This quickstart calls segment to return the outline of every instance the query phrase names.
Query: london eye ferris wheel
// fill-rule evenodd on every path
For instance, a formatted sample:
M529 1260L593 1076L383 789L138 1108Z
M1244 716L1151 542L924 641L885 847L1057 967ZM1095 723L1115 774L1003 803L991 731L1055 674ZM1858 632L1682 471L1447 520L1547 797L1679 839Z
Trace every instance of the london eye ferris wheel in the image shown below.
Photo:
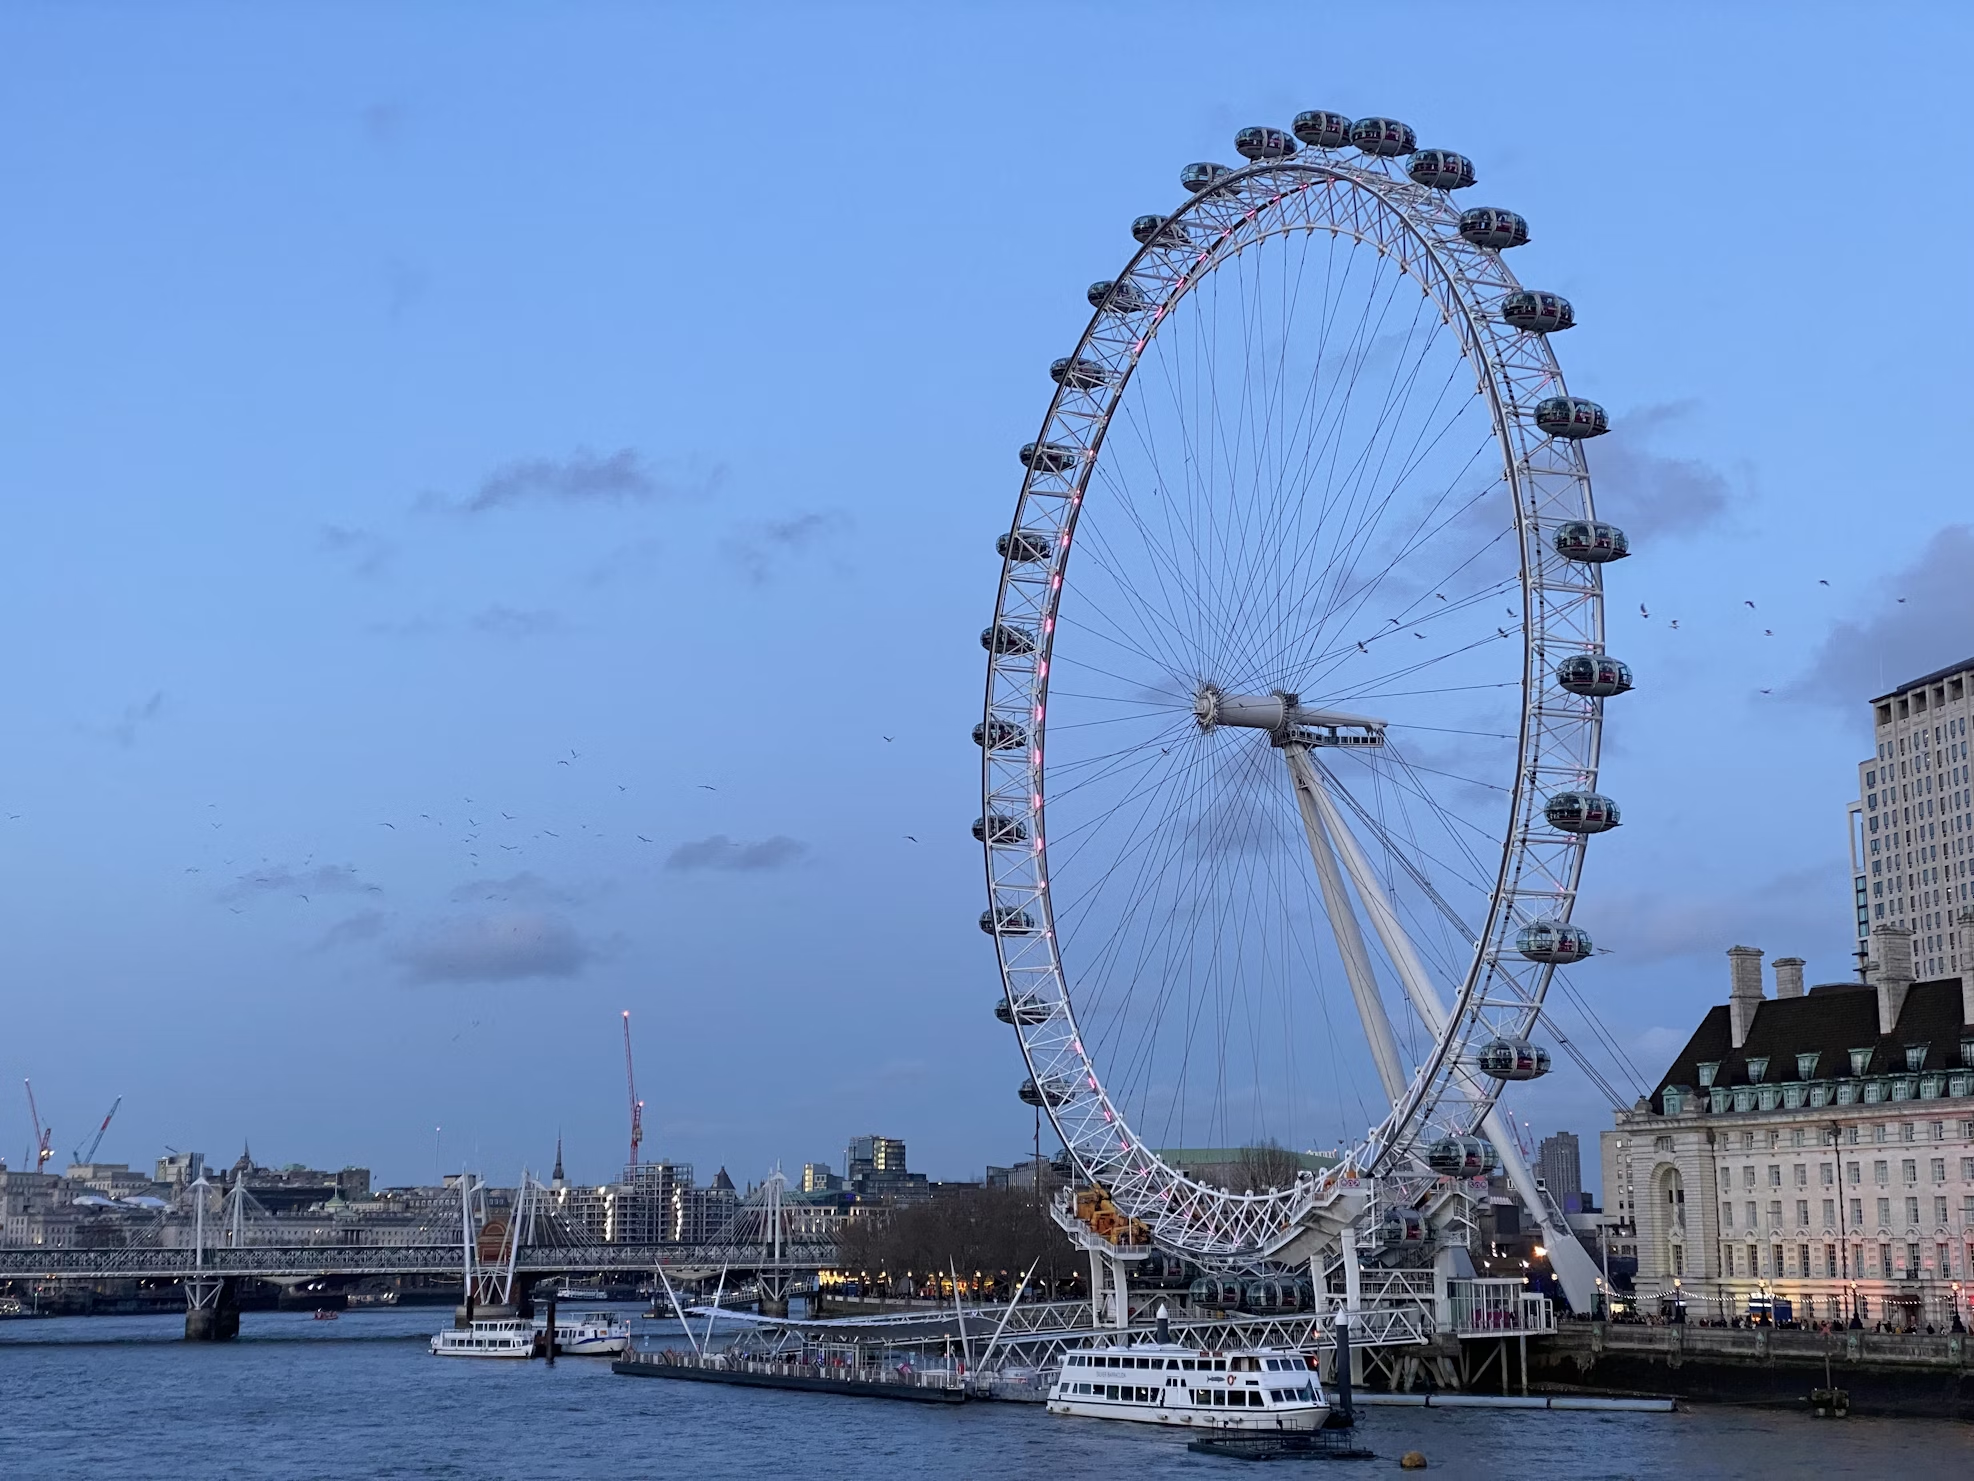
M1427 1181L1504 1170L1533 1198L1535 1185L1495 1105L1503 1087L1548 1069L1536 1040L1552 975L1593 950L1571 915L1587 838L1617 824L1617 807L1596 790L1602 708L1632 677L1604 647L1602 566L1628 553L1623 533L1596 518L1583 444L1608 426L1601 407L1568 392L1550 340L1575 322L1567 300L1520 286L1505 260L1530 234L1514 211L1456 203L1475 167L1397 121L1314 111L1236 136L1243 165L1189 164L1177 209L1131 223L1137 249L1116 277L1089 286L1093 314L1072 352L1049 367L1055 385L1008 530L988 651L979 821L1003 1002L1029 1068L1021 1098L1045 1109L1078 1167L1167 1248L1209 1262L1300 1257L1355 1216L1361 1179ZM1227 1188L1191 1175L1178 1151L1262 1142L1337 1146L1337 1164L1268 1189Z

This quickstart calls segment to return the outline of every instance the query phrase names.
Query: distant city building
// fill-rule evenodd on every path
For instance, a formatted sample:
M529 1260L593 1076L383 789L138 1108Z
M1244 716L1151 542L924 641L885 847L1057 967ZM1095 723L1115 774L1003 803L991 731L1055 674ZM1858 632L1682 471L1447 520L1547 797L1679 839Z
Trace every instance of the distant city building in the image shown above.
M908 1172L906 1165L906 1146L903 1140L873 1135L853 1138L846 1149L845 1186L859 1202L888 1204L922 1202L932 1194L926 1175Z
M811 1162L803 1165L800 1183L800 1191L806 1194L829 1192L840 1189L843 1185L843 1181L828 1164Z
M199 1152L172 1152L156 1160L153 1178L156 1182L176 1189L188 1186L198 1180L204 1173L204 1154Z
M985 1186L990 1189L1035 1188L1039 1185L1045 1188L1053 1185L1058 1178L1048 1158L1031 1158L1007 1167L988 1165L985 1170Z
M1538 1172L1547 1190L1558 1206L1568 1213L1584 1212L1579 1140L1574 1133L1564 1131L1542 1139L1538 1153Z
M681 1243L708 1243L716 1239L730 1224L738 1207L739 1194L723 1166L716 1174L712 1184L705 1188L679 1188L673 1196L674 1221L672 1238Z
M247 1193L263 1208L274 1214L297 1211L335 1202L352 1202L369 1198L371 1185L370 1170L351 1166L335 1172L309 1168L294 1162L277 1169L258 1166L252 1159L250 1149L243 1147L243 1153L220 1179L226 1190L243 1184Z
M1880 925L1904 927L1912 933L1913 968L1920 978L1933 978L1966 970L1974 956L1974 943L1957 939L1974 924L1958 917L1968 901L1967 848L1974 831L1974 781L1970 780L1969 714L1974 700L1974 658L1907 682L1872 701L1875 755L1858 766L1858 801L1851 806L1851 841L1859 963L1869 961L1871 929Z

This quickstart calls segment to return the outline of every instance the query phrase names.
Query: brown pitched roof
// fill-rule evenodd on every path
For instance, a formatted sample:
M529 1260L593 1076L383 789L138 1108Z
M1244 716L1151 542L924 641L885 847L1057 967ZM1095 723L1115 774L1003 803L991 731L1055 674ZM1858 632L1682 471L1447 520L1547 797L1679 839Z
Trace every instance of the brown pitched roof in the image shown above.
M1860 983L1821 984L1799 999L1764 999L1757 1009L1743 1048L1732 1049L1730 1010L1726 1004L1711 1007L1690 1040L1669 1067L1651 1096L1654 1106L1663 1111L1662 1092L1670 1086L1698 1087L1700 1063L1716 1062L1715 1086L1749 1085L1748 1059L1767 1058L1762 1084L1852 1077L1851 1050L1870 1049L1866 1075L1907 1071L1906 1047L1925 1044L1924 1071L1961 1066L1960 1040L1974 1035L1963 1023L1959 977L1916 983L1909 991L1893 1033L1878 1034L1876 991ZM1797 1055L1814 1052L1818 1057L1808 1076L1798 1075Z

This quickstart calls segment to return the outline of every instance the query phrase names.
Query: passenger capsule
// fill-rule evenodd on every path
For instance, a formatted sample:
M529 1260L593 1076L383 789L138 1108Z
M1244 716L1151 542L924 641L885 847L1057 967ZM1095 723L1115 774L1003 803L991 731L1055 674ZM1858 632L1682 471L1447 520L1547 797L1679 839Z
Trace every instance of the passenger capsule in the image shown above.
M1048 473L1060 473L1074 466L1078 459L1077 450L1072 447L1051 442L1024 444L1018 454L1019 462L1032 470Z
M1597 521L1569 521L1557 526L1552 542L1558 554L1567 559L1588 563L1602 564L1626 558L1629 554L1628 539L1622 530L1614 525Z
M1602 435L1610 429L1606 412L1599 404L1580 397L1558 396L1544 399L1536 405L1534 418L1538 429L1552 437L1579 440Z
M1586 697L1607 698L1627 692L1633 687L1633 677L1628 665L1604 653L1588 653L1569 656L1556 665L1556 679L1559 686L1571 693Z
M1033 654L1036 650L1036 639L1032 630L1013 624L996 624L980 632L981 645L988 651L1003 656Z
M1492 207L1481 207L1463 211L1459 219L1458 231L1461 237L1474 245L1498 251L1526 244L1529 239L1528 227L1524 218L1514 212Z
M1544 804L1544 815L1550 825L1560 831L1582 835L1603 833L1620 825L1619 809L1612 799L1596 792L1566 791L1554 795Z
M1533 290L1521 290L1508 295L1502 300L1500 311L1502 319L1516 329L1545 334L1566 330L1574 325L1573 308L1569 301L1557 294Z
M1106 369L1101 363L1078 357L1063 357L1052 361L1049 372L1052 379L1059 385L1072 389L1093 389L1107 384L1109 378Z
M1155 242L1162 246L1183 247L1191 243L1191 235L1184 224L1161 215L1149 214L1136 217L1131 224L1131 234L1141 245L1151 245Z
M1235 150L1248 160L1278 159L1294 154L1297 146L1289 134L1277 127L1251 126L1240 130L1235 137Z
M1391 1245L1424 1243L1428 1239L1429 1225L1422 1211L1410 1208L1388 1208L1380 1222L1379 1234L1382 1244Z
M998 845L1021 844L1029 838L1029 832L1026 822L1018 817L1000 814L990 814L976 820L972 826L972 833L976 841Z
M1183 167L1180 176L1180 183L1183 189L1196 194L1205 190L1232 171L1229 167L1211 162L1195 162Z
M1499 1158L1491 1142L1482 1137L1463 1136L1445 1138L1432 1144L1427 1151L1426 1160L1432 1170L1448 1177L1474 1177L1487 1176L1499 1168Z
M1145 297L1131 280L1100 280L1091 284L1085 294L1092 306L1106 312L1123 313L1134 312L1145 307Z
M1368 117L1356 120L1351 126L1349 137L1351 144L1361 152L1380 157L1395 157L1412 153L1416 147L1416 136L1411 127L1397 120L1378 117Z
M1029 742L1025 727L1015 722L1001 719L997 717L989 722L983 722L973 727L972 738L975 744L985 749L1000 750L1016 750L1025 748Z
M1032 1026L1045 1022L1052 1016L1050 1008L1033 993L1025 993L1016 997L1012 1002L1005 996L996 1000L994 1011L996 1017L1009 1026Z
M1408 166L1408 173L1414 181L1424 187L1448 191L1472 186L1477 181L1472 161L1463 155L1448 150L1427 149L1416 152Z
M1045 561L1051 556L1053 547L1049 535L1039 530L1017 529L998 536L996 543L997 553L1018 563L1029 563Z
M1308 146L1329 150L1341 148L1350 141L1351 120L1344 115L1326 110L1310 110L1299 113L1293 121L1292 130L1298 139Z
M1039 1084L1031 1077L1023 1080L1018 1090L1018 1096L1023 1103L1036 1107L1048 1106L1056 1107L1067 1103L1075 1094L1072 1082L1057 1077L1047 1077Z
M1026 911L1016 906L1004 905L982 912L979 918L980 929L987 934L1016 935L1030 935L1036 933L1037 928L1034 918Z
M1547 1050L1519 1039L1496 1038L1483 1045L1477 1056L1477 1065L1482 1074L1502 1081L1526 1081L1536 1079L1549 1072L1552 1060Z
M1521 930L1516 936L1516 947L1522 956L1533 962L1556 965L1570 965L1586 958L1593 952L1593 942L1581 927L1561 922L1544 920L1532 923Z

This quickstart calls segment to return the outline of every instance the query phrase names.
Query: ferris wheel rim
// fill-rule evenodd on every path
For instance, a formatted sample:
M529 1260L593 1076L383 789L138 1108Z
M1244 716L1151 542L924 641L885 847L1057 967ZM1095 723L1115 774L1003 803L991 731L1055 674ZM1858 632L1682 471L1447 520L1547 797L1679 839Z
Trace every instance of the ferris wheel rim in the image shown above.
M1244 247L1297 228L1279 221L1243 237L1239 221L1226 226L1165 298L1112 379L1101 412L1084 418L1093 431L1080 449L1073 478L1064 486L1038 490L1037 483L1064 471L1029 465L1007 540L1018 543L1034 501L1044 497L1067 502L1061 545L1048 562L1052 577L1040 613L1030 693L1034 729L1023 741L1033 782L1030 810L1038 881L1031 897L1041 916L1039 932L1006 932L1001 912L1007 883L996 871L996 840L984 836L989 908L982 925L994 936L1004 993L1036 1094L1078 1165L1106 1187L1119 1162L1139 1161L1138 1175L1164 1184L1167 1203L1175 1193L1268 1218L1305 1211L1313 1198L1367 1164L1370 1171L1405 1150L1405 1132L1422 1121L1426 1099L1444 1082L1445 1060L1470 1038L1472 1000L1488 966L1488 942L1500 943L1514 899L1508 886L1523 852L1538 786L1528 761L1532 741L1546 735L1549 722L1539 703L1548 637L1540 555L1531 549L1541 536L1525 518L1529 442L1526 407L1511 394L1512 384L1470 273L1445 261L1446 238L1428 231L1420 207L1440 205L1438 225L1445 225L1445 192L1407 185L1378 169L1340 164L1308 149L1289 158L1262 161L1225 175L1181 205L1128 262L1116 283L1134 282L1144 265L1174 250L1164 230L1211 219L1216 201L1242 198L1243 188L1278 174L1300 182L1251 207L1240 219L1251 224L1289 197L1321 183L1345 187L1411 240L1436 273L1459 319L1446 321L1487 402L1493 441L1502 454L1505 485L1514 505L1522 601L1521 714L1513 785L1485 927L1427 1064L1415 1070L1405 1100L1392 1108L1380 1146L1379 1128L1324 1177L1303 1176L1292 1187L1241 1196L1204 1184L1162 1160L1108 1096L1100 1069L1084 1045L1068 968L1061 959L1049 879L1046 831L1048 756L1047 708L1055 622L1073 537L1111 422L1166 314ZM1075 1092L1096 1097L1103 1122L1118 1129L1119 1145L1103 1159L1089 1158L1044 1078L1060 1067L1063 1032L1086 1083ZM1015 956L1030 953L1039 934L1057 991L1051 1059L1044 1063L1043 1044L1019 1013ZM996 723L1005 721L1010 705L997 702L997 679L1016 668L990 646L983 718L982 822L995 817L997 749ZM1524 333L1518 343L1557 395L1566 388L1545 337ZM1009 596L1022 564L1012 547L1004 556L992 633L1017 611ZM1594 783L1601 714L1593 705L1572 718ZM1052 398L1035 446L1050 449L1065 406L1079 390L1064 382ZM1074 366L1091 354L1112 311L1099 302L1069 359ZM1595 516L1587 472L1573 442L1570 473L1585 519ZM1588 613L1581 625L1601 642L1601 586L1593 570L1588 581ZM1583 856L1579 839L1566 868L1567 886L1554 915L1567 921ZM1493 286L1505 294L1521 287L1496 252L1484 253ZM1542 966L1530 978L1535 986L1527 1017L1531 1026L1545 996L1554 966ZM1237 1247L1255 1230L1253 1217L1236 1217L1224 1243ZM1363 231L1345 229L1331 216L1328 229L1368 246ZM1401 262L1398 269L1433 291L1410 265Z

